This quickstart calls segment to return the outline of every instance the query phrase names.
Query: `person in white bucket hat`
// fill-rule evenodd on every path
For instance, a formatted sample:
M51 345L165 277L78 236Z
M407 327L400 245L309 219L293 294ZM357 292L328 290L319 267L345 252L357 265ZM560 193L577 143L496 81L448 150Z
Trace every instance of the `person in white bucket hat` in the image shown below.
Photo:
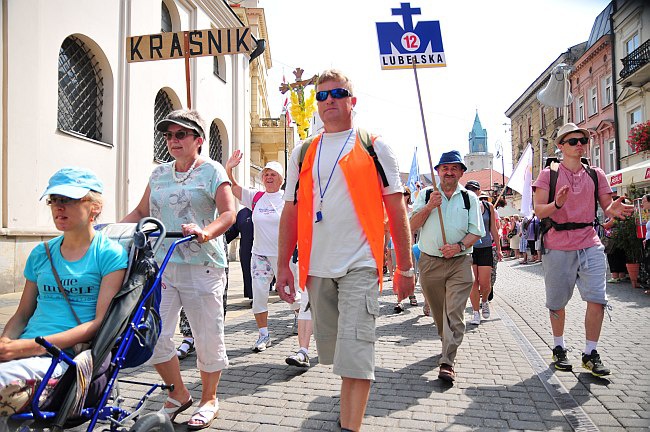
M284 181L284 169L278 161L268 161L259 175L264 191L240 186L233 176L233 169L242 161L243 153L237 149L226 163L226 171L233 186L233 193L244 205L252 210L254 230L251 264L253 299L252 309L260 335L252 347L253 352L263 352L272 342L268 327L268 303L270 283L277 274L278 244L280 216L284 207L283 192L281 188ZM312 330L311 313L308 309L308 294L304 292L296 295L296 301L289 306L294 312L294 332L297 331L300 348L296 354L286 358L287 364L302 367L310 367L308 351Z

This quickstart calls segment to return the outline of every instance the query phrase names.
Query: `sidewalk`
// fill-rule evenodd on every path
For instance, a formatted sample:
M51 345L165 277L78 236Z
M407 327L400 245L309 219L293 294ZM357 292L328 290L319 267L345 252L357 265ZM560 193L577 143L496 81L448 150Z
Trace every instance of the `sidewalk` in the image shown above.
M550 367L550 336L540 265L520 266L511 261L500 263L491 318L476 326L469 326L457 358L457 382L452 388L437 379L437 366L441 345L431 318L422 315L422 296L418 289L419 307L406 306L406 312L393 314L394 299L390 284L386 282L380 300L380 316L377 321L376 374L364 422L364 431L425 430L461 431L466 430L563 430L641 431L650 428L650 383L647 356L650 341L646 329L650 316L650 298L626 284L610 287L614 321L605 323L599 351L614 373L607 380L595 378L581 368L579 356L584 340L582 325L584 306L577 293L568 308L567 342L573 349L569 356L574 365L574 373L559 373ZM253 353L250 348L257 337L257 329L247 301L242 295L241 274L237 263L232 262L225 336L231 365L223 374L219 387L220 413L210 430L237 431L295 431L338 430L340 379L332 374L331 367L319 364L315 343L310 347L311 369L303 370L286 365L284 359L298 348L296 336L291 333L293 315L275 295L271 297L269 324L273 345L263 353ZM181 362L183 376L195 400L200 399L200 377L196 367L196 356L191 356ZM152 367L145 366L125 371L124 377L149 382L160 380ZM126 406L132 406L144 392L144 388L121 385ZM0 311L15 307L16 299L0 295ZM165 396L155 393L148 408L158 410ZM192 410L177 416L179 423L187 421ZM185 431L187 427L178 423L176 431Z

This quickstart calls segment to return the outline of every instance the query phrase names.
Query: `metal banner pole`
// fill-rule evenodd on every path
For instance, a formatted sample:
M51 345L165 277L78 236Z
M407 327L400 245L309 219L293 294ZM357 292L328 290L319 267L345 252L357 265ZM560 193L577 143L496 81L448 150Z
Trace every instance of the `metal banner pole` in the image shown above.
M435 181L435 177L428 138L424 114L419 83L417 72L416 63L416 58L417 57L413 56L413 68L415 79L420 110L426 146L432 181L434 190L438 192L438 188ZM440 207L438 207L438 213L443 242L443 244L447 244L442 213Z

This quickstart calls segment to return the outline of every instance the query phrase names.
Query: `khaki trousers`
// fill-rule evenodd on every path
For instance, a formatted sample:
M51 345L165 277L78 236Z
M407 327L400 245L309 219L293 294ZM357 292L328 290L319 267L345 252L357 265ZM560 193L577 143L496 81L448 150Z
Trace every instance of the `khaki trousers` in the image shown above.
M419 263L420 275L420 282L423 293L430 307L442 344L442 352L439 364L454 365L457 350L463 340L465 329L465 308L473 283L472 260L471 254L456 257L449 259L434 257L422 252Z

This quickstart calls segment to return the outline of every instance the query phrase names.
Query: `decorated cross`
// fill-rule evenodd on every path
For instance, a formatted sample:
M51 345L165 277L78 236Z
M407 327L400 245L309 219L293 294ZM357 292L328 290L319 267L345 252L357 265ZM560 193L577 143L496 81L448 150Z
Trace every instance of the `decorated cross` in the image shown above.
M283 95L289 90L291 99L290 113L297 126L297 131L301 140L303 140L308 136L311 123L311 119L315 111L315 89L311 89L309 96L305 99L304 91L306 86L315 85L319 76L315 75L306 80L301 80L304 70L300 68L296 68L293 73L296 78L295 83L284 83L278 88Z
M306 80L301 80L304 70L298 67L293 72L294 76L296 77L296 81L293 83L282 83L279 88L280 92L283 94L292 89L295 89L301 87L303 88L309 85L315 85L318 75L315 75L310 78Z

